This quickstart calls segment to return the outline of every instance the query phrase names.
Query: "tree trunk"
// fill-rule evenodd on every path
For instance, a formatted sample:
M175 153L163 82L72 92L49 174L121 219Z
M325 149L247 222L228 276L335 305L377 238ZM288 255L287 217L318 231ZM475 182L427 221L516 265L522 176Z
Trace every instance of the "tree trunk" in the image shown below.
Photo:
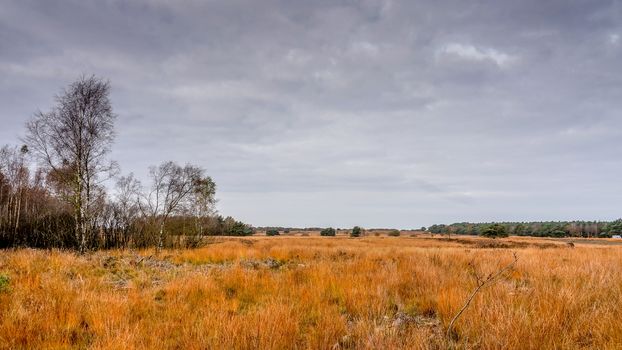
M20 189L20 190L17 202L16 215L14 229L14 240L18 240L18 232L21 214L21 205L23 193L23 189Z
M164 239L164 226L165 222L163 221L162 221L159 228L159 233L157 247L157 252L159 252L163 249Z
M76 221L76 231L75 233L78 245L79 253L84 255L86 248L86 240L84 228L84 224L82 191L82 185L81 172L79 167L76 174L76 187L75 204L74 208Z

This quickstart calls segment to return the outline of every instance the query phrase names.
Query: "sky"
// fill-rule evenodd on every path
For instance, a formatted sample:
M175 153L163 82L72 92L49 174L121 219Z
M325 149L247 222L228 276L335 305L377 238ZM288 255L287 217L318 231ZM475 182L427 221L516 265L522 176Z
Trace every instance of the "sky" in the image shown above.
M622 2L590 0L453 1L379 0L186 0L101 0L0 0L0 144L19 144L27 120L38 110L47 111L54 105L54 95L81 75L94 75L110 80L117 135L111 156L126 174L132 172L147 184L147 167L169 160L201 166L217 182L218 211L257 226L305 226L418 228L436 223L547 220L611 220L622 216Z

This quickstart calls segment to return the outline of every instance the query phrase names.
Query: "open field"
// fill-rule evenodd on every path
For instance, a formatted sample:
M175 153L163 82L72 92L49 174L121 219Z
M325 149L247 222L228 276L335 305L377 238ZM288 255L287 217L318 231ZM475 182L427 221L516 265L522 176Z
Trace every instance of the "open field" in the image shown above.
M405 234L400 237L371 236L357 239L345 237L319 237L311 236L216 238L200 249L165 251L155 258L152 251L102 251L82 256L69 252L22 249L0 252L0 274L10 279L0 290L0 348L15 349L50 348L139 349L148 348L181 349L343 349L446 348L450 345L461 348L493 349L594 348L622 348L622 246L578 243L575 248L557 240L513 237L495 240L461 236L443 239ZM519 260L514 269L478 294L471 305L456 323L454 341L450 344L444 335L448 324L475 286L474 270L482 274L492 273L512 261L512 252L516 252Z

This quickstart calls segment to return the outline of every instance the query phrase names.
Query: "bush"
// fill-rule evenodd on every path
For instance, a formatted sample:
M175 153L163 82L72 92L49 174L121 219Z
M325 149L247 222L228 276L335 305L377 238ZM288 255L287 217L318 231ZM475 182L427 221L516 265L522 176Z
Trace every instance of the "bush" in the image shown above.
M253 227L242 222L238 221L231 217L223 218L219 215L216 219L215 227L211 229L208 229L208 231L214 231L209 234L216 234L228 236L245 236L252 235L256 232Z
M9 289L10 280L8 276L1 274L0 275L0 293L3 292L8 291Z
M493 224L484 229L481 234L483 236L492 238L503 237L507 237L508 235L505 226L498 224Z
M276 229L267 229L266 231L266 235L269 236L277 236L279 235L279 231Z
M399 237L400 235L400 231L396 229L389 231L388 236L395 237Z
M323 236L335 236L336 234L336 230L331 227L327 228L326 228L322 230L321 229L320 235Z
M360 237L362 233L362 229L358 226L355 226L352 230L350 236L353 237Z

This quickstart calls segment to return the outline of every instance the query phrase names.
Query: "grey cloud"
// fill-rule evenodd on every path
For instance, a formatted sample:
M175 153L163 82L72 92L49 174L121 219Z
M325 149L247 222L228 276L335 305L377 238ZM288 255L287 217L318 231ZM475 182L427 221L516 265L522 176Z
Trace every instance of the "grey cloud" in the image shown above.
M17 142L25 121L35 110L49 108L57 91L82 73L99 75L111 79L113 100L118 118L118 136L113 155L127 172L132 171L145 178L148 165L169 159L203 165L219 184L220 211L258 225L351 225L416 227L437 222L530 219L611 219L621 215L618 208L622 193L617 176L622 170L621 157L622 45L622 5L616 1L441 1L435 2L388 0L302 1L269 0L259 3L251 0L170 2L161 0L109 1L5 1L0 9L0 143Z

